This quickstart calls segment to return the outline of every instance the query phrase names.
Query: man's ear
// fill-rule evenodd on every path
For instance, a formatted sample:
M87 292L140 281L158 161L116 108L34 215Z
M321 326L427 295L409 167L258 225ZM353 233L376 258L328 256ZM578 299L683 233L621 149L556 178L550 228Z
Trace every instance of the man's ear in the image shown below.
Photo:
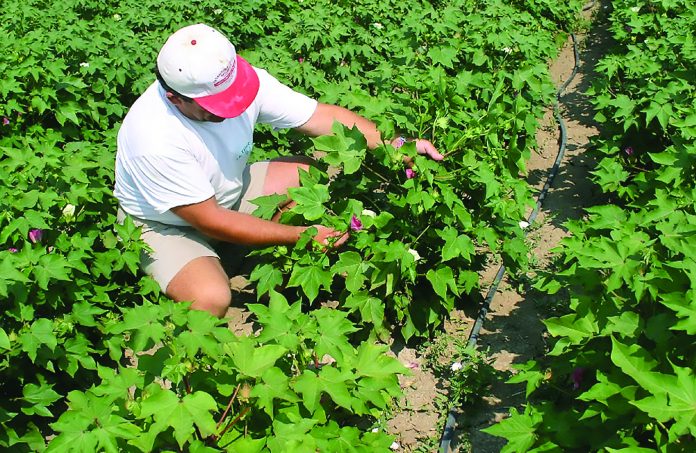
M183 100L177 96L170 92L166 92L165 96L169 101L170 102L176 106L182 105L183 101Z

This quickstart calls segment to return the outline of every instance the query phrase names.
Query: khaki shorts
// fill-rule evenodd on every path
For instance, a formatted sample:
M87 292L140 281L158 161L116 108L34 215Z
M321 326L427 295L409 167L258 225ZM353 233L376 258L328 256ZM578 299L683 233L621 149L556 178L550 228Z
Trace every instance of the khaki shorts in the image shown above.
M208 237L199 232L192 227L182 226L176 226L130 216L135 224L142 227L141 239L148 244L152 251L144 251L141 257L141 268L155 279L164 291L177 273L187 264L198 257L209 256L220 259L220 255L216 249L225 244ZM269 162L258 162L246 167L244 172L242 194L239 201L231 208L236 211L251 214L258 207L249 202L254 199L263 195L263 190ZM244 257L243 248L238 248L235 257L233 253L225 253L225 261L236 260L238 263L225 263L229 265L238 265ZM119 207L117 217L119 222L123 221L127 215ZM231 250L234 248L224 247Z

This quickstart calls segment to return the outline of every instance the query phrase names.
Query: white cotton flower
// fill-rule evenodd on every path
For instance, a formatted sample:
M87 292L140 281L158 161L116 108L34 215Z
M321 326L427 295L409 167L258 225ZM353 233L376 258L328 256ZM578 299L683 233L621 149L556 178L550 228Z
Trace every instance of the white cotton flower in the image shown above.
M218 9L220 8L213 10L213 13L217 15L218 15L222 13L222 9Z
M376 213L374 211L367 209L363 209L361 215L362 216L372 217L376 217Z
M121 16L119 14L115 14L112 16L114 20L119 21L121 20Z
M631 7L630 10L635 13L638 13L640 10L640 6L634 6L636 7Z
M416 250L412 249L409 249L408 252L409 253L413 256L414 260L414 261L418 261L422 258L421 257Z
M513 49L509 47L505 47L501 50L507 54L508 54L512 53Z
M376 29L380 29L380 30L384 28L382 24L377 22L372 24Z
M76 207L72 204L68 204L63 208L62 212L63 216L68 222L75 218Z
M379 432L379 428L375 427L377 428L373 428L371 431L372 433L376 433Z
M452 362L451 369L453 371L458 371L462 369L463 367L462 363L460 362L454 362L453 364Z
M390 449L393 450L397 450L401 448L400 444L398 442L394 441L390 446Z
M81 67L88 67L90 66L88 62L82 62L78 65Z
M526 221L523 220L519 222L519 225L521 229L526 229L530 224Z

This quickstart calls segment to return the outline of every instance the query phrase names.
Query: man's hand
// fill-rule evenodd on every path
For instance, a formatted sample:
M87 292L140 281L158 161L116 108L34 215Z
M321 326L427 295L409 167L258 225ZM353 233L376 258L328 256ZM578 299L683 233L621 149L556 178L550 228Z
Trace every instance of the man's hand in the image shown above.
M444 156L438 152L434 145L430 141L423 139L415 139L416 148L418 153L427 156L433 160L440 161L444 159Z
M435 161L440 161L444 159L444 156L438 152L434 145L429 140L423 139L416 139L414 140L418 154L425 155ZM397 149L404 145L408 140L403 137L398 137L390 143ZM404 157L404 161L410 169L414 165L413 160L408 157Z
M320 225L312 225L317 229L317 233L313 239L320 244L328 248L329 247L335 248L339 247L349 239L349 233L346 231L341 231Z

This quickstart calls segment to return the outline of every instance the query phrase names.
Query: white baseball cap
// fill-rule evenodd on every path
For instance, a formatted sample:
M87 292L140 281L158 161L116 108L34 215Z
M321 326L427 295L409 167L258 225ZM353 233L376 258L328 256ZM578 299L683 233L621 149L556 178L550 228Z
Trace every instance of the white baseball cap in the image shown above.
M235 47L223 34L205 24L195 24L180 29L169 37L158 54L157 65L160 74L169 87L181 94L192 99L204 109L220 117L231 118L238 116L246 110L256 97L259 89L259 79L253 67L245 60L236 54Z

